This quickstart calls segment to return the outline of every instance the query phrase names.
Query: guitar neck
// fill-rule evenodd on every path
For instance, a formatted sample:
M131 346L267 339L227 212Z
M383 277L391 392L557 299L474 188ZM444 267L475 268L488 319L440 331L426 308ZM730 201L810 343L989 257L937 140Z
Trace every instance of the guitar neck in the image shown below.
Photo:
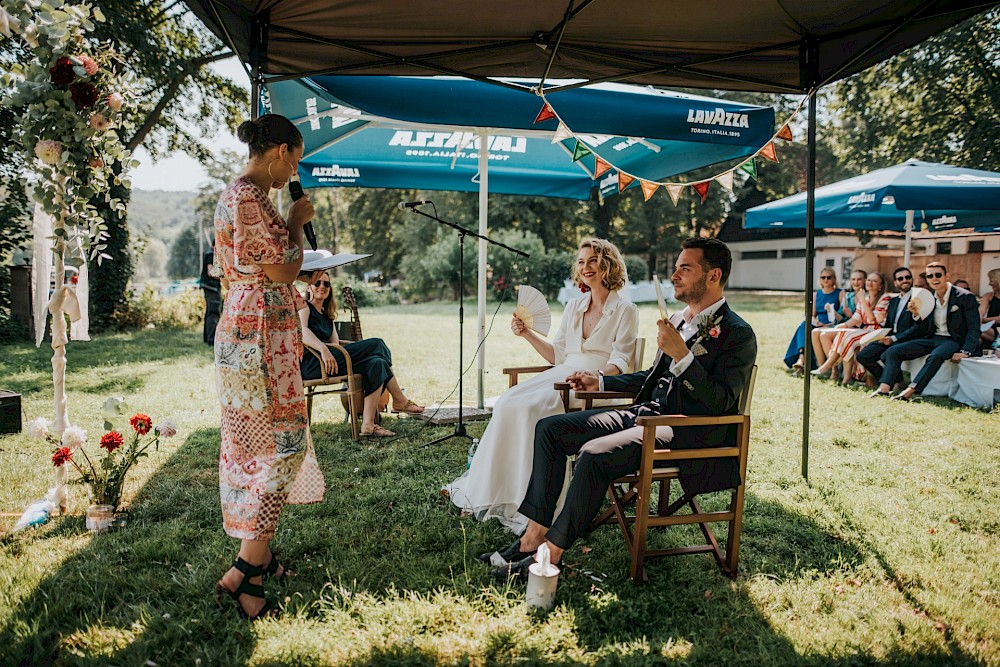
M352 289L348 286L344 286L343 291L344 300L351 310L351 327L352 335L355 341L360 341L364 338L362 333L358 309L355 297Z

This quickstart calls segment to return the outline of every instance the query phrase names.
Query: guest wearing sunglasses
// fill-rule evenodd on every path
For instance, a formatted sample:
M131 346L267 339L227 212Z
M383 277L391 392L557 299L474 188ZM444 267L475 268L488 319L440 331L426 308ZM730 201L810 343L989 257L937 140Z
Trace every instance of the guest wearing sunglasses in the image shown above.
M303 333L303 343L320 353L320 359L307 350L303 356L300 365L303 379L319 379L324 369L328 375L335 375L339 368L346 368L346 361L339 349L329 347L327 343L338 344L345 348L350 356L354 370L362 375L364 398L361 435L390 438L396 434L376 423L379 399L384 391L388 391L393 400L392 411L413 414L422 413L425 408L410 400L401 389L393 371L391 353L381 338L369 338L354 342L340 342L334 323L337 310L329 274L324 272L307 287L308 304L299 312Z
M825 266L820 273L820 289L816 291L814 298L814 311L812 323L813 327L824 327L833 325L845 318L839 309L841 305L843 291L836 286L836 275L833 269ZM797 375L802 375L804 368L805 325L803 321L799 326L788 346L784 360L785 365L791 369ZM810 369L815 365L811 362Z
M927 334L931 319L916 319L907 307L913 286L914 278L912 271L906 266L896 268L893 274L893 282L898 294L890 299L884 324L889 330L889 334L863 347L857 354L857 360L875 379L880 377L884 367L884 357L890 346L923 337ZM894 380L894 385L902 382L901 372Z
M858 366L859 374L854 374L855 366L854 357L862 342L874 330L883 328L887 318L888 306L892 295L886 293L883 275L877 272L867 275L864 287L855 290L855 310L853 315L845 322L832 328L814 330L813 334L821 331L821 335L813 337L817 360L826 356L822 364L811 372L819 377L830 378L838 363L843 362L844 369L842 382L845 386L849 385L856 379L863 379L863 369Z
M941 262L932 262L927 266L926 273L928 284L934 296L934 311L927 319L933 323L924 337L891 346L886 352L879 387L871 396L888 396L899 373L902 362L928 355L927 361L906 389L892 398L906 401L922 392L945 361L958 362L979 352L979 316L977 299L971 292L954 286L949 281L946 267Z

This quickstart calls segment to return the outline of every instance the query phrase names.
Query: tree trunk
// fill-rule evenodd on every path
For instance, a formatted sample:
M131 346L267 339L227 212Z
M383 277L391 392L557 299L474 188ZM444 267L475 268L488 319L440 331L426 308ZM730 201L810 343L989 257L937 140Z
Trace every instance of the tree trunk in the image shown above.
M133 273L133 265L130 250L130 237L126 217L119 218L116 212L111 210L100 196L93 202L100 212L108 227L109 236L105 252L113 258L99 263L95 260L89 260L90 279L90 326L94 332L106 331L115 328L120 317L126 313L129 306L128 285ZM130 191L121 185L112 185L110 193L112 198L119 198L127 205L130 198ZM121 164L115 164L115 173L121 173Z

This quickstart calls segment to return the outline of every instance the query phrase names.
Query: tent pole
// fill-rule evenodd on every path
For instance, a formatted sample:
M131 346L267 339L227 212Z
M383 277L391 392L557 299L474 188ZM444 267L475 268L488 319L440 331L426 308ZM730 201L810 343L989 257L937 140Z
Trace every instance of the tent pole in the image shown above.
M487 253L488 242L481 238L478 242L478 269L477 292L478 296L477 339L477 361L478 375L477 408L484 409L485 328ZM479 178L479 236L486 236L488 225L488 193L489 189L488 180L489 133L485 131L479 131L480 146L478 162Z
M804 479L808 479L808 467L810 412L811 368L812 353L811 336L813 309L813 294L815 250L815 199L816 177L816 133L817 97L818 90L816 86L818 56L816 43L812 41L803 49L804 69L807 74L810 87L809 100L807 141L808 145L807 168L806 243L806 262L804 300L804 325L805 337L803 355L803 403L801 473Z
M260 115L260 104L262 88L262 62L265 58L266 38L270 15L270 11L253 16L250 28L250 38L249 59L251 86L250 105L250 118L256 120Z
M914 219L914 210L906 210L905 237L904 257L903 266L908 268L910 267L912 234Z

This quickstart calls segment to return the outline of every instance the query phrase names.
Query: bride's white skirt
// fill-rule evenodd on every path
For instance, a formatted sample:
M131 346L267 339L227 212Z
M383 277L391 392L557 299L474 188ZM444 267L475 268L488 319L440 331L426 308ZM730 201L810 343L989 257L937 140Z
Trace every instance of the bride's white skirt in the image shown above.
M564 413L560 394L553 389L553 383L564 381L569 374L591 365L561 364L505 391L496 402L490 422L482 437L469 470L459 478L444 487L453 503L482 521L495 518L512 531L521 534L527 526L527 519L517 511L526 493L532 470L535 425L543 418ZM557 505L556 514L562 508L571 472L567 465L567 476Z

